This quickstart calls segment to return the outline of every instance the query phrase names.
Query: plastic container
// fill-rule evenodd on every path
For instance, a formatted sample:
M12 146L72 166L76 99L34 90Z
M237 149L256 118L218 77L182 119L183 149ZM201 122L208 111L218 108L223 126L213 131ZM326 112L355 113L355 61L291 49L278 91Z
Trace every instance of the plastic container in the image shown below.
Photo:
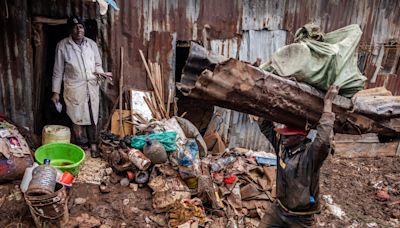
M149 173L146 171L141 171L137 172L137 173L135 177L135 182L139 184L143 184L147 182L148 182L149 178Z
M84 161L85 157L85 152L79 147L73 144L61 143L50 143L52 144L47 144L40 147L36 150L35 155L35 160L41 165L44 158L48 158L52 161L50 165L63 171L69 171L72 175L76 176L79 172L80 165Z
M42 130L42 145L43 145L51 143L70 143L71 135L70 129L68 127L60 125L46 125Z
M50 166L50 160L46 158L45 158L42 165L40 165L37 167L33 169L32 175L32 179L29 184L29 186L26 192L26 194L33 196L47 195L50 194L54 193L56 184L57 172L54 168Z
M60 182L65 185L71 185L73 181L75 178L72 174L67 171L64 171L64 172L60 179Z
M21 182L20 187L21 190L24 194L27 190L30 182L31 182L32 178L32 173L34 168L38 167L38 165L35 161L32 166L26 168L24 174L23 178Z
M153 141L148 138L146 138L146 142L143 148L143 152L145 156L149 158L153 164L160 164L164 163L168 160L168 156L165 150L163 145L158 141L157 140L153 140Z
M236 160L236 158L232 156L227 157L221 158L216 161L211 166L211 168L213 172L217 172L221 170L225 167L231 163Z

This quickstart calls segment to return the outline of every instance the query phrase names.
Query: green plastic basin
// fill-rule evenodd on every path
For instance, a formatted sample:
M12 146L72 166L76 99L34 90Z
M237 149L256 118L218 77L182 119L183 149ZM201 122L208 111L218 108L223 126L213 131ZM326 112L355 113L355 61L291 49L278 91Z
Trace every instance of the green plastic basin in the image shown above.
M74 176L79 173L80 165L84 161L85 157L85 152L79 147L73 144L63 143L52 143L41 146L37 149L35 153L35 159L39 165L43 164L44 158L50 159L50 165L61 170L62 171L66 171L70 172Z

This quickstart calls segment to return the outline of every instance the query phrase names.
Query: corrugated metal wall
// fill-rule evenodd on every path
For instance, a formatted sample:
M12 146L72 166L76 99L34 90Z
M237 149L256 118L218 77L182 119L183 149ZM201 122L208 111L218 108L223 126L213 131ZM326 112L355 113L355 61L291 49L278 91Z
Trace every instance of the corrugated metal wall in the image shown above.
M32 49L30 35L30 17L27 11L27 1L0 1L0 112L6 113L6 116L11 117L14 122L18 123L22 126L33 126L33 121L32 104L34 99L33 94L32 61Z
M330 31L352 23L360 24L364 32L361 44L367 65L366 74L370 79L375 78L371 86L385 85L395 93L400 90L399 67L395 66L391 72L375 72L373 65L377 64L380 47L390 39L400 37L400 2L396 0L358 0L354 1L340 0L325 1L305 0L284 1L280 0L143 0L132 1L117 0L120 11L110 10L106 16L100 17L98 13L98 6L90 0L66 0L62 1L50 0L1 0L0 21L2 36L0 47L0 87L0 111L25 126L31 127L33 121L30 115L35 94L32 94L32 64L31 19L34 15L61 19L74 14L97 20L100 29L98 42L102 47L105 67L111 70L118 78L119 72L119 54L120 46L124 47L126 53L124 66L125 86L138 89L148 89L150 85L146 77L144 68L137 50L142 49L151 61L157 61L161 64L165 83L168 83L175 73L175 40L198 40L210 48L226 55L244 60L255 61L257 57L265 60L277 48L292 40L297 27L309 22L319 23L324 31ZM392 55L382 57L384 63L399 64Z

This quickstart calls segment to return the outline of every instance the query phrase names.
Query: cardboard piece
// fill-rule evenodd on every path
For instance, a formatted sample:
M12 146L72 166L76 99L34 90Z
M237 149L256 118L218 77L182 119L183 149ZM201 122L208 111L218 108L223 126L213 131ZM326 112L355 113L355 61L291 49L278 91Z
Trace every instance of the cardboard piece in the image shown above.
M129 135L132 134L132 124L123 121L123 129L120 129L120 125L119 122L120 118L120 114L119 110L117 110L113 113L111 121L111 133L122 136L123 138L125 135ZM122 118L130 118L131 114L131 111L129 110L122 110Z

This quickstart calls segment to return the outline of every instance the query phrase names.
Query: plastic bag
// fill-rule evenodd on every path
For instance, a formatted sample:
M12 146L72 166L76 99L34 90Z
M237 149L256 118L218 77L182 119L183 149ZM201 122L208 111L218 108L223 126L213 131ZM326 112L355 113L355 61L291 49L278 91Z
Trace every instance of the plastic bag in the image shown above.
M179 151L178 152L178 159L177 159L180 166L189 166L193 165L193 161L198 158L198 152L199 152L197 143L196 142L194 139L188 139L187 143L186 144L185 150Z
M145 142L146 138L150 138L150 140L156 140L163 144L165 151L175 151L177 148L175 140L176 138L176 132L163 132L161 133L155 133L148 135L144 135L136 136L131 139L131 146L136 149L141 150L142 150L145 144Z

